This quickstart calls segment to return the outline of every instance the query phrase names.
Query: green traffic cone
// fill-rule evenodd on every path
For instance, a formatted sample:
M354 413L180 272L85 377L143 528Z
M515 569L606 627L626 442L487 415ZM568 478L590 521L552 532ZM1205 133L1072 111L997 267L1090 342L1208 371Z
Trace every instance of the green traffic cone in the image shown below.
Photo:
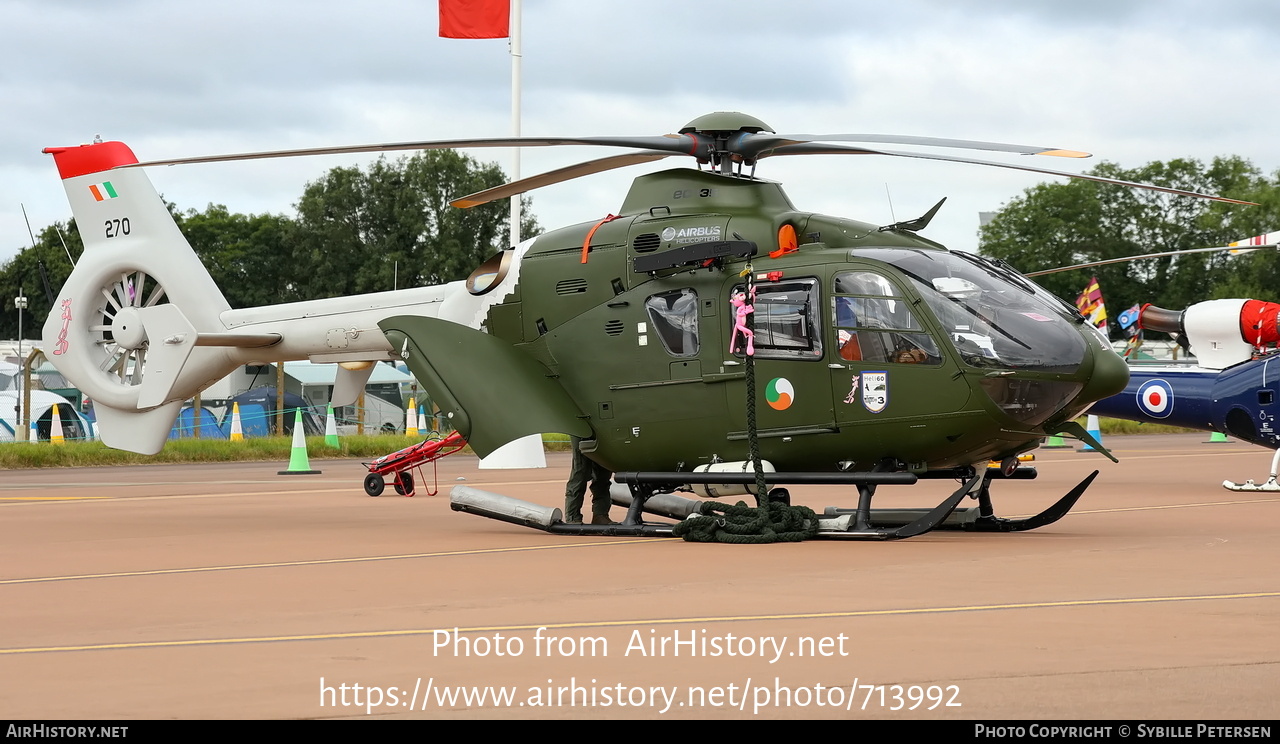
M1053 449L1070 448L1073 446L1067 443L1066 443L1064 437L1055 435L1047 438L1045 442L1042 446L1045 449Z
M330 447L339 448L340 444L336 427L336 421L333 409L332 404L327 405L326 419L325 444Z
M1225 443L1230 441L1225 434L1217 431L1213 431L1209 440L1207 440L1203 443Z
M279 475L321 474L321 471L310 468L306 445L302 415L300 409L296 409L295 423L293 433L293 440L290 461L288 469L283 471L278 471Z

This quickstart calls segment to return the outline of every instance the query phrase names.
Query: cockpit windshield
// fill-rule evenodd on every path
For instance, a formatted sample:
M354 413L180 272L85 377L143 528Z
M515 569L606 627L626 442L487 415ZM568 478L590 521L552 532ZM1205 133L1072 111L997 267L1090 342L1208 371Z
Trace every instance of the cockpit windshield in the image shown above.
M1074 311L1055 297L1009 268L975 255L951 251L896 248L874 248L853 250L851 255L891 264L907 276L940 322L963 362L970 366L1012 368L1061 373L1074 372L1085 359L1085 342L1077 329Z

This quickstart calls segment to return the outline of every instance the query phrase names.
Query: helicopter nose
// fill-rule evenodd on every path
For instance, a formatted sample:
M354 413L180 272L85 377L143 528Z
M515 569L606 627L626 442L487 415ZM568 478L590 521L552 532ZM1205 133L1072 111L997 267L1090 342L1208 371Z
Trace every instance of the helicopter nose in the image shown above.
M1103 348L1094 344L1090 344L1093 360L1093 371L1077 399L1083 403L1088 404L1116 395L1124 390L1129 380L1129 369L1124 359L1109 348Z

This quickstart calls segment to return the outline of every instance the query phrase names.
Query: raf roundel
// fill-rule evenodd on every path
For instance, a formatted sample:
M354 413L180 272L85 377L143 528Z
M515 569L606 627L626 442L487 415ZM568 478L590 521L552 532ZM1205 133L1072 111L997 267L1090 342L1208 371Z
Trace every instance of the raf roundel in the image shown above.
M1136 396L1139 409L1145 414L1155 418L1165 418L1171 414L1174 402L1173 391L1167 380L1155 379L1145 383L1139 388Z

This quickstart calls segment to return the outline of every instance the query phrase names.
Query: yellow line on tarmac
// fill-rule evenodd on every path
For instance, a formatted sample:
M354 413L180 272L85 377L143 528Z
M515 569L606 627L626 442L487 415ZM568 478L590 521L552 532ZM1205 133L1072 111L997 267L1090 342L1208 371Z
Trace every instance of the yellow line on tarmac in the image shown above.
M485 487L515 485L561 484L563 484L565 479L561 478L559 479L537 480L513 481L476 481L456 482L455 485L469 485L477 487L483 486Z
M634 544L668 540L669 538L635 538L602 542L577 543L447 551L427 553L288 561L248 564L145 570L106 573L8 579L0 580L0 585L13 585L78 580L183 574L234 570L324 565L474 555Z
M1247 455L1254 456L1262 454L1254 450L1238 450L1236 451L1221 451L1202 453L1182 453L1155 455L1136 455L1126 456L1126 459L1134 460L1165 459L1177 458L1179 459L1190 458L1221 457L1231 455Z
M350 488L318 489L304 489L300 490L288 489L252 492L235 492L142 496L111 496L79 497L64 497L63 500L84 500L90 498L110 502L152 501L169 500L196 499L242 496L256 496L285 495L344 492L363 493L359 486ZM0 497L0 506L18 506L24 504L16 503L5 503L22 497L6 497Z
M1202 447L1190 445L1184 448L1167 448L1151 449L1132 447L1111 448L1111 452L1148 453L1159 453L1206 452ZM1259 446L1238 442L1236 447L1226 448L1214 448L1206 454L1232 453L1230 454L1265 452L1267 448Z
M69 501L110 499L112 497L106 496L11 496L13 497L0 496L0 502L17 501Z
M77 651L188 647L274 642L420 636L445 631L458 633L535 631L539 629L556 630L601 628L628 626L663 626L698 623L798 620L920 615L948 613L1161 603L1193 601L1271 598L1280 597L1278 592L1101 599L1023 603L811 613L636 619L567 623L535 624L352 632L344 633L204 639L23 648L0 649L0 655L9 655Z
M1258 499L1180 504L1133 507L1122 507L1105 509L1083 510L1074 510L1070 514L1097 514L1121 512L1155 510L1173 509L1230 505L1274 503L1280 502L1280 498L1271 498L1269 499Z
M1158 459L1220 457L1238 455L1248 455L1253 456L1263 454L1255 450L1244 450L1220 451L1204 453L1183 452L1171 451L1176 454L1162 454L1148 455L1129 454L1124 451L1110 450L1123 463L1128 461ZM1059 458L1054 452L1054 457L1050 457L1045 454L1038 454L1036 461L1028 464L1037 465L1047 463L1077 463L1086 464L1090 462L1090 458L1073 457L1068 455ZM1099 453L1081 453L1085 454L1097 454L1100 463L1103 456ZM1133 450L1133 452L1149 452L1144 450Z
M25 490L36 487L45 488L101 488L105 487L120 488L138 486L183 486L190 485L191 481L111 481L108 485L101 481L41 481L38 485L28 484L0 484L0 491L11 490ZM235 484L263 484L280 482L278 478L271 479L241 480L218 480L219 483L230 485ZM329 478L320 480L331 481L336 479Z
M147 501L259 496L329 493L347 493L365 495L362 488L358 483L351 486L340 488L284 489L262 491L205 493L144 496L94 496L38 497L0 496L0 506L14 506L23 505L18 503L5 504L10 501L70 501L92 499L116 502L135 501ZM563 484L563 478L549 480L477 482L457 482L450 485L469 485L486 488L514 485ZM441 490L448 486L442 484ZM49 490L42 486L41 490Z

